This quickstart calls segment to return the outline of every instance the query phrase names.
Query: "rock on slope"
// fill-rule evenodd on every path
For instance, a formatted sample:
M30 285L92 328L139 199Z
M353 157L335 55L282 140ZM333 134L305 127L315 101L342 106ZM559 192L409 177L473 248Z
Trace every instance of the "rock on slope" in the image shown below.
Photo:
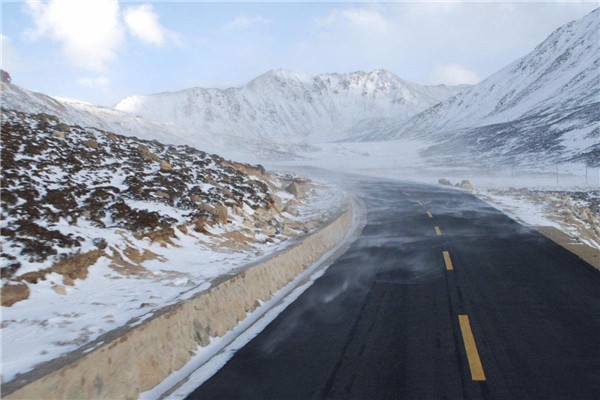
M367 122L403 120L457 93L466 87L432 86L423 86L403 81L389 71L381 70L343 74L324 74L313 76L305 76L286 70L272 70L258 77L242 87L223 90L217 89L194 88L181 91L142 96L133 96L125 98L116 105L116 109L145 117L154 121L174 123L218 134L230 133L245 137L295 142L307 139L314 140L325 140L338 139L370 131Z
M494 74L482 82L443 102L380 134L372 135L369 139L425 138L437 144L429 150L428 155L446 154L452 157L468 154L467 162L495 157L499 160L520 163L547 161L587 160L589 164L600 164L600 51L600 8L584 17L560 27L530 53Z
M96 129L69 125L48 114L31 114L2 109L1 233L2 237L2 306L9 306L29 296L29 285L44 281L49 274L62 274L63 284L73 285L76 279L86 279L89 268L102 258L111 260L111 269L126 274L145 274L143 262L158 257L150 251L134 246L134 242L158 243L167 246L174 246L174 239L188 234L204 236L227 247L252 249L252 245L276 242L304 232L304 227L280 212L287 207L273 192L282 189L283 182L267 174L262 167L231 162L187 146L168 146L155 141L148 141L122 136Z

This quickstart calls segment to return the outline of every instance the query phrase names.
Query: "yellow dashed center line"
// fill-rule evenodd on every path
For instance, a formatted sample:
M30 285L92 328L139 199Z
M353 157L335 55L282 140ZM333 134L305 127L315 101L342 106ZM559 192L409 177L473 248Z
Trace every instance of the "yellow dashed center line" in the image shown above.
M427 211L427 214L429 218L433 218L433 216L431 212Z
M486 379L481 362L469 321L468 315L458 315L459 321L465 348L469 364L472 380L477 381L485 381Z
M448 271L452 271L453 269L453 265L451 260L450 255L448 251L443 251L443 255L446 267L446 268Z
M442 235L441 229L437 226L435 226L435 233L438 235Z

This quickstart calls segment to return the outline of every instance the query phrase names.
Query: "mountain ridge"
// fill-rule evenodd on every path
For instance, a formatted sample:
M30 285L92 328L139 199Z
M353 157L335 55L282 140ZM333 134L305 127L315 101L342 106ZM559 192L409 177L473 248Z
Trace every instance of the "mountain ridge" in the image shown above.
M307 75L284 69L275 69L262 74L240 87L224 89L204 88L192 88L174 92L166 92L150 95L129 96L117 103L116 109L160 122L176 123L183 126L199 128L217 134L228 132L241 136L294 141L308 139L341 139L363 120L374 118L391 118L397 120L405 119L466 88L440 85L424 86L404 81L388 70L380 69L369 72L361 71L343 74L335 73Z
M600 164L600 7L582 18L559 27L531 51L474 86L424 86L405 81L386 69L345 73L302 74L286 69L269 70L241 86L224 89L198 87L144 96L129 96L112 108L100 107L72 100L56 99L3 83L0 102L4 107L31 112L48 112L72 123L122 132L128 135L179 143L198 145L205 150L225 154L232 149L246 161L281 160L314 157L320 142L345 142L388 141L399 149L405 140L419 140L428 146L420 153L434 163L506 162L511 164L528 163L584 162L593 166Z
M494 135L503 134L514 143L500 143L494 154L512 159L517 148L530 154L542 150L548 154L538 154L535 159L556 162L580 160L600 165L600 145L593 144L600 141L600 7L582 18L559 27L529 53L506 66L483 81L403 122L397 123L374 135L363 136L361 140L394 140L412 138L423 138L433 141L433 146L444 152L466 149L480 158L493 153L486 143L496 141ZM529 142L537 144L526 151L524 144ZM540 146L546 140L546 145Z
M174 127L168 124L155 123L133 115L119 111L113 108L95 105L87 102L73 99L54 97L24 89L14 84L9 84L2 82L0 86L0 104L3 108L16 111L35 114L43 113L58 117L67 124L97 128L103 130L116 132L128 136L134 136L145 139L159 140L169 144L193 144L195 140L204 138L201 132L188 130L180 127ZM217 152L221 149L222 143L213 143L215 146L205 146L206 151Z

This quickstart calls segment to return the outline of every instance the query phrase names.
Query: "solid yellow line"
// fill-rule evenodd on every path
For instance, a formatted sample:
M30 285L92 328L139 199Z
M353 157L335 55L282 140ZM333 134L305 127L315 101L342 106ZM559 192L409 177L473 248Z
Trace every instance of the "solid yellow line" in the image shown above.
M486 379L476 345L469 321L468 315L458 315L459 322L462 333L465 348L469 364L472 380L477 381L485 381Z
M433 216L431 212L427 211L427 214L429 218L433 218Z
M441 235L442 233L441 234L441 230L438 226L434 226L436 227L434 228L437 235Z
M453 265L448 251L443 251L444 261L445 261L446 269L450 271L453 270Z

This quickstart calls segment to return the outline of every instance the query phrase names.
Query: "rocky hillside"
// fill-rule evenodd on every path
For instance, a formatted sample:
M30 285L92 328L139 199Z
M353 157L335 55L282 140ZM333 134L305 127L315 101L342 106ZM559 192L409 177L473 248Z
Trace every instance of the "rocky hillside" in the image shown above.
M428 108L457 93L466 87L432 86L423 86L403 81L391 72L384 70L343 74L324 74L313 76L306 76L286 70L272 70L258 77L242 87L223 90L217 89L194 88L181 91L125 98L116 105L116 109L144 117L153 121L172 123L220 135L227 133L249 138L296 142L305 140L316 141L338 139L370 132L370 127L402 120Z
M434 143L427 154L435 156L443 163L448 163L450 157L457 161L459 155L465 163L493 159L517 164L546 162L585 161L591 165L600 165L600 94L600 8L584 17L560 27L530 53L499 71L480 83L394 127L369 137L369 139L385 140L417 137ZM438 158L445 154L447 158Z
M73 286L77 279L85 279L91 266L102 259L110 260L111 268L123 274L145 274L144 261L159 258L155 253L145 248L144 243L177 248L176 240L188 235L205 240L204 246L223 247L233 250L250 249L255 245L277 242L304 232L307 226L296 219L298 203L293 194L300 195L308 184L270 175L261 167L232 162L187 146L175 146L123 136L97 129L65 124L55 117L47 114L30 114L2 108L2 185L1 189L2 281L2 305L9 306L28 297L31 285L45 280L48 275L62 276L62 285Z

